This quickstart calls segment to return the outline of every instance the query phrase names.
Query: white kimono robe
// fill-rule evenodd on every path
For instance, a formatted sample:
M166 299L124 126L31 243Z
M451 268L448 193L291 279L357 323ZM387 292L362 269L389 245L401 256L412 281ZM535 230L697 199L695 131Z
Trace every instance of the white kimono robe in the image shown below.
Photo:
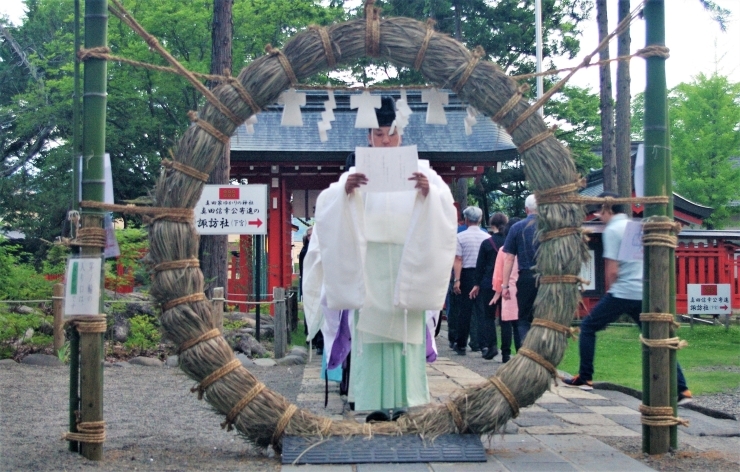
M350 383L350 397L354 396L357 410L372 410L404 407L427 403L429 399L425 370L425 310L441 310L444 303L455 252L457 222L456 211L450 189L429 166L427 161L419 161L419 170L427 176L430 186L428 196L424 197L417 191L366 193L356 189L350 196L345 193L345 183L353 168L318 196L316 208L316 221L309 249L304 260L304 309L311 339L321 327L323 320L321 305L322 286L327 306L331 310L354 309L352 355Z

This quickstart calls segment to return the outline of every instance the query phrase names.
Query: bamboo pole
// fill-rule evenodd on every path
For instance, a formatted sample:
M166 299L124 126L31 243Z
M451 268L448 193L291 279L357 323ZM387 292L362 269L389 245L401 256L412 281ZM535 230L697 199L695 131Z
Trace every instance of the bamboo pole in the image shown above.
M62 348L65 339L64 332L63 308L64 292L64 284L58 283L53 286L52 306L53 314L53 344L54 352L57 353Z
M90 59L85 62L84 72L83 117L83 146L82 199L102 202L104 198L104 172L105 130L107 95L107 62L102 59ZM103 333L81 333L80 338L80 410L79 418L81 422L103 422ZM85 0L85 48L103 47L107 46L107 0ZM100 210L86 210L82 217L82 228L102 228L103 214ZM82 442L80 450L85 457L91 460L102 460L103 454L102 443ZM102 247L82 246L81 255L89 257L102 257ZM99 314L103 309L102 298L99 298ZM100 276L101 287L103 286L104 268Z
M667 109L665 57L653 56L646 59L645 124L645 196L661 196L672 195L668 183L670 164L667 160ZM667 248L651 246L645 253L645 267L643 312L667 313L670 308L669 277L670 264L669 260L670 252ZM643 404L650 406L666 406L671 404L671 372L667 349L648 349L643 346ZM665 8L663 0L646 0L644 11L646 26L646 46L665 46ZM670 430L666 427L643 427L643 451L652 454L667 453L670 447ZM645 338L656 339L669 337L669 328L666 323L643 323L642 331ZM666 208L659 205L646 205L644 217L669 216Z

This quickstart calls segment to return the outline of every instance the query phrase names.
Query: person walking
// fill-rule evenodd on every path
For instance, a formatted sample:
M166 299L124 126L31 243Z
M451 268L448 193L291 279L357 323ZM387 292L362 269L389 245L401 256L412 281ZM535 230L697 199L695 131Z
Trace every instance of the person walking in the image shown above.
M594 360L596 339L596 332L604 329L611 323L617 321L622 314L627 314L641 327L639 316L642 311L643 283L643 260L619 260L619 251L629 219L626 213L629 207L625 204L603 204L598 215L606 225L602 235L603 255L605 266L605 283L607 292L582 322L580 328L579 343L580 365L578 374L570 379L561 379L566 386L577 387L586 390L593 389ZM687 403L693 398L679 364L677 368L678 398L679 404ZM619 198L618 194L611 192L603 192L600 197Z
M304 260L307 253L311 238L313 227L311 226L307 228L302 240L303 240L303 246L300 251L298 256L299 266L299 286L301 297L303 297L303 281L304 277L303 272L304 264ZM317 355L323 355L324 341L322 332L319 330L311 341L312 346L316 349ZM304 315L304 324L305 334L308 335L308 324Z
M476 264L481 243L490 237L488 233L481 230L480 225L482 214L481 208L470 206L463 211L464 220L467 229L457 234L457 243L453 268L454 272L453 289L458 310L457 315L457 339L453 348L458 355L466 355L468 340L470 333L471 318L473 314L474 300L478 291L473 292L474 287L478 284L476 280ZM472 348L480 348L476 345L471 338Z
M527 217L510 228L503 248L505 257L502 280L507 281L502 287L502 296L506 301L512 297L508 282L513 268L515 256L518 263L518 279L516 283L516 297L518 308L518 327L520 339L524 341L533 320L534 310L534 303L537 293L537 286L534 269L536 263L535 255L540 243L536 240L537 222L537 203L534 195L529 195L525 200L525 210Z
M499 250L503 245L504 240L503 231L508 219L503 213L498 212L493 214L489 220L489 231L492 235L483 241L480 246L477 259L475 280L477 281L470 294L475 301L473 317L478 319L478 329L471 334L477 334L477 345L481 347L482 357L487 360L493 359L498 353L496 329L496 312L500 308L500 304L489 304L494 297L493 284L493 273Z
M495 264L493 276L493 289L495 294L490 303L492 305L499 304L500 310L501 350L502 358L501 362L505 363L509 361L511 356L511 344L513 339L515 348L518 352L521 346L521 340L518 329L518 308L516 298L516 284L518 277L518 264L515 256L512 269L509 279L506 284L503 283L503 270L505 257L501 248ZM511 227L522 219L514 216L509 221L504 230L504 237L507 235ZM501 298L502 285L508 285L511 297L508 299Z

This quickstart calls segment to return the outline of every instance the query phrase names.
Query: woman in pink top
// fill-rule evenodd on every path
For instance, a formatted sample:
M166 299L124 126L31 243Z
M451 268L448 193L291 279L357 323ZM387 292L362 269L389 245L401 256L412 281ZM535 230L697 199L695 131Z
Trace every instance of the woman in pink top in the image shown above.
M518 328L518 308L516 298L516 283L518 276L518 264L516 258L511 272L510 279L506 284L503 283L503 273L504 257L502 257L500 248L499 255L496 259L493 275L493 288L495 295L490 303L495 304L501 297L501 293L504 287L508 286L509 290L512 295L509 299L503 299L502 303L500 323L501 331L501 341L502 363L506 363L510 359L512 334L516 351L520 349L521 343ZM508 229L515 223L521 220L520 218L511 218L508 223L505 232L508 233Z

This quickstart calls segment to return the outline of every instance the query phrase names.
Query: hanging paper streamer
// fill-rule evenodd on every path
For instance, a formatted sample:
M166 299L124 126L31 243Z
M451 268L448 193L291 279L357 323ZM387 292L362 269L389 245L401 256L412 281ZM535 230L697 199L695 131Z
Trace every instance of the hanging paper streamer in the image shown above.
M477 117L479 113L474 107L468 105L467 110L467 115L464 119L465 132L469 137L473 132L472 128L477 122Z
M284 105L281 123L281 126L292 127L303 127L303 122L300 107L306 105L306 93L298 93L293 87L287 91L282 93L278 99L278 103Z
M353 109L357 108L358 110L354 128L377 128L379 127L376 114L374 108L381 108L381 96L377 95L371 95L367 90L360 95L354 95L350 97L350 108Z
M336 107L336 103L334 98L334 94L332 90L328 90L328 100L324 102L325 111L321 113L322 120L317 123L321 142L326 142L328 139L327 131L332 129L331 122L336 119L333 111Z
M401 89L401 97L396 102L396 118L391 128L391 133L396 132L401 136L404 134L404 130L409 122L409 117L413 112L408 105L407 100L406 90Z
M250 116L245 122L246 131L248 135L253 135L254 133L254 125L258 122L257 118L255 113L255 115Z
M320 140L321 142L325 142L329 140L328 139L327 131L331 129L332 127L330 122L326 121L318 121L317 124L319 132Z
M423 90L421 95L422 101L428 104L426 119L426 123L429 124L446 125L447 121L445 113L444 106L448 104L449 100L449 93L445 92L441 92L435 88Z

